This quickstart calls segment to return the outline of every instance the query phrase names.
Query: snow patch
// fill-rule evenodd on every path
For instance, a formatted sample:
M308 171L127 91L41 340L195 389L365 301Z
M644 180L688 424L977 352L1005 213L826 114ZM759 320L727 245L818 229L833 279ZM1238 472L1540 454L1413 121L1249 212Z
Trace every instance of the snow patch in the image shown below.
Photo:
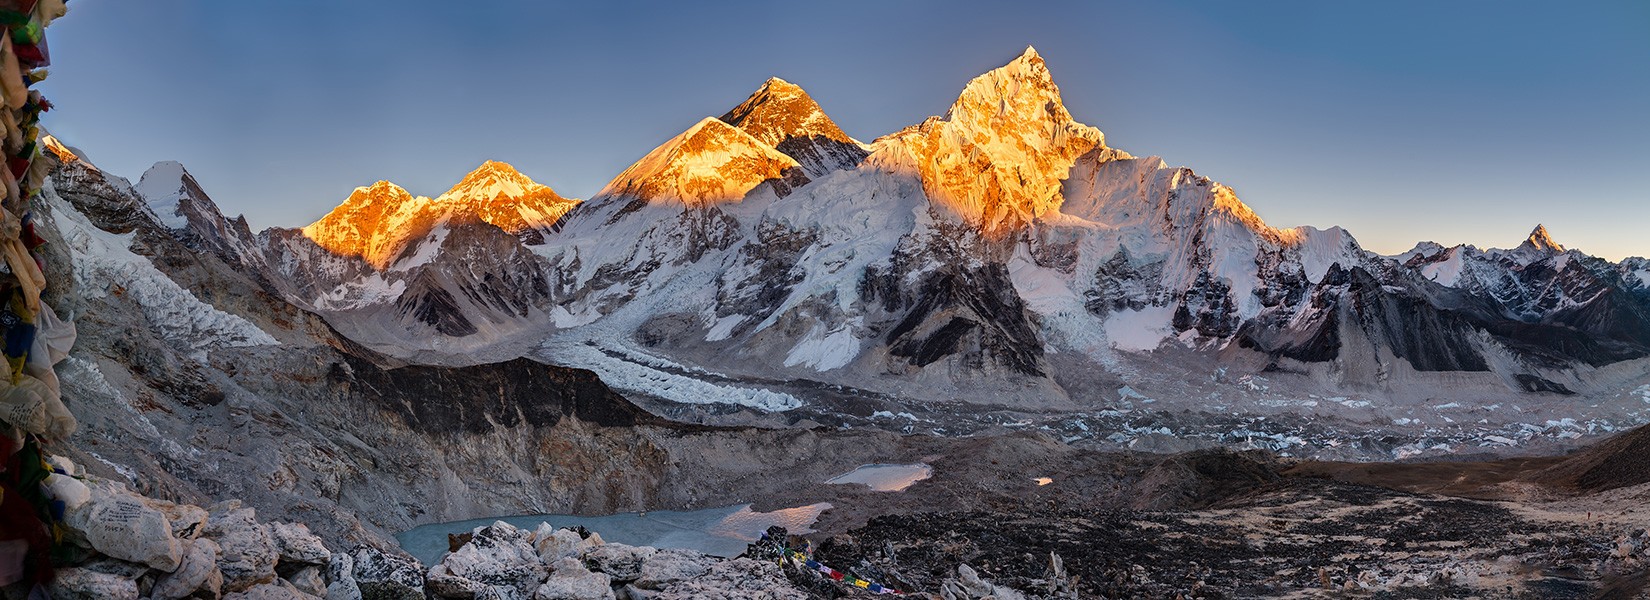
M241 347L280 344L275 338L242 317L225 312L200 300L155 267L149 259L134 253L129 249L136 232L115 235L98 228L57 194L49 182L41 193L51 205L75 268L76 283L91 296L100 297L111 294L130 296L154 328L166 339L181 346L197 359L204 360L207 349L214 346Z
M1113 313L1104 321L1104 331L1114 347L1120 350L1140 352L1155 350L1164 339L1173 334L1172 319L1175 307L1171 306L1155 306L1139 310L1121 310Z
M136 189L153 212L165 227L176 230L188 228L187 216L180 214L179 203L186 193L184 179L188 175L182 164L174 161L164 161L157 163L142 175Z
M845 366L858 356L861 346L861 341L853 335L851 326L845 325L824 335L820 335L821 327L816 326L790 351L783 364L787 367L802 365L818 371L827 371Z

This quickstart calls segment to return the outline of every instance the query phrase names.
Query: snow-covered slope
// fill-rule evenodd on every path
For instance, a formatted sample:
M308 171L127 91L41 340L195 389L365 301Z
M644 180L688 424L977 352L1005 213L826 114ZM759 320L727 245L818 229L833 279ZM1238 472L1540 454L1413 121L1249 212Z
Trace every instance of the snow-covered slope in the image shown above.
M1004 65L967 82L947 112L863 145L845 134L799 86L773 78L720 118L705 118L646 154L577 208L503 165L490 162L439 199L417 198L388 182L361 189L329 216L300 232L264 232L262 263L284 293L327 314L338 330L383 352L427 360L466 361L476 351L508 356L532 348L540 359L594 369L617 387L685 403L719 400L777 411L807 404L794 382L806 380L880 397L1038 407L1087 406L1115 399L1117 389L1191 385L1164 381L1168 355L1252 374L1287 374L1298 388L1330 393L1353 389L1419 397L1434 391L1594 393L1637 375L1636 360L1650 354L1650 276L1642 261L1614 264L1562 247L1541 227L1513 251L1425 244L1395 258L1369 254L1345 229L1268 226L1231 188L1169 163L1107 146L1103 133L1071 116L1043 58L1029 47Z

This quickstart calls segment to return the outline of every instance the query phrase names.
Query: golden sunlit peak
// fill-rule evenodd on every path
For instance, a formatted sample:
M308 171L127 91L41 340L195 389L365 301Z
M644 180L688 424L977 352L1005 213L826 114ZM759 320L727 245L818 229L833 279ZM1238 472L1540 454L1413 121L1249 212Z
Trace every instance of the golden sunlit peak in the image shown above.
M771 147L776 147L787 140L795 138L824 138L848 143L851 139L828 117L814 100L800 87L778 77L771 77L742 103L720 117L720 121L738 128Z
M60 140L49 134L41 136L42 143L47 150L57 157L60 161L67 162L74 162L82 160L75 152L65 145Z
M1104 136L1099 130L1076 122L1064 107L1060 94L1042 58L1029 45L1019 57L968 82L947 114L891 136L883 146L902 145L916 160L926 194L932 202L988 232L1006 231L1029 222L1060 207L1060 186L1078 157L1097 147L1104 147Z
M423 238L437 226L454 222L485 222L513 234L550 227L580 201L561 197L547 186L534 182L506 162L487 160L446 193L435 199L413 195L394 183L382 181L355 190L346 201L320 220L302 230L305 236L334 254L360 257L376 268L385 269L411 244Z
M601 195L627 195L652 200L673 201L691 205L698 205L739 200L763 181L786 178L786 170L800 167L796 161L743 130L714 117L706 117L679 135L656 148L623 172L605 187Z
M1564 252L1565 248L1554 240L1546 228L1542 224L1538 224L1526 239L1525 243L1539 250L1555 252Z

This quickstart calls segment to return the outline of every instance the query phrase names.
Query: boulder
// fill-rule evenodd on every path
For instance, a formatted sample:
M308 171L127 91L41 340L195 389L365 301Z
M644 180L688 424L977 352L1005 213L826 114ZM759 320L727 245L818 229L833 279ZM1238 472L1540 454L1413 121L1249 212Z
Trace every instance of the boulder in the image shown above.
M964 563L958 566L958 577L945 579L941 585L940 596L946 600L1025 600L1025 596L1016 590L997 585L981 578L975 570Z
M182 557L182 546L174 536L170 523L165 514L154 508L143 498L127 492L124 487L108 482L99 482L90 488L90 499L75 510L65 512L65 523L70 541L81 542L104 555L132 562L142 563L161 571L169 572L177 568Z
M180 539L193 539L199 537L203 533L209 514L207 510L197 506L185 504L175 504L167 502L153 501L154 505L167 514L175 536Z
M445 564L438 564L430 569L426 576L426 590L435 597L447 599L466 599L473 598L491 586L463 577L451 574Z
M155 584L150 595L156 600L173 600L190 596L197 591L203 591L214 597L220 593L223 581L223 576L217 565L220 555L220 547L209 538L184 541L185 551L180 566L173 572L160 577Z
M321 539L310 531L306 525L280 522L270 524L270 531L275 543L280 561L285 562L318 565L326 564L332 554L325 546Z
M510 586L526 594L536 589L548 573L533 545L533 536L528 532L501 521L489 526L476 529L468 543L444 556L439 566L449 575L490 586Z
M657 552L656 548L644 546L640 547L614 543L608 543L586 549L582 555L585 566L590 570L607 574L614 580L620 582L629 582L637 580L641 575L643 562Z
M805 600L810 597L806 592L793 586L776 563L745 558L718 561L703 575L695 579L681 581L667 585L661 592L649 596L649 600L692 600L704 598L716 598L730 600Z
M84 568L65 568L57 570L55 579L46 587L52 600L136 600L140 597L137 580L112 574L103 573Z
M351 574L362 600L424 600L425 575L421 563L410 557L390 553L366 546L359 546L351 552L353 565Z
M553 529L547 524L541 524L535 535L535 548L542 562L546 564L552 564L563 558L577 555L587 546L584 539L570 529Z
M475 600L530 600L531 596L522 594L521 592L512 587L506 586L488 586L476 594Z
M285 578L295 589L312 596L323 597L327 595L327 584L322 574L322 566L311 565L299 569Z
M356 583L353 574L354 559L349 553L339 552L332 555L326 568L328 584L325 596L326 600L361 600L362 594Z
M639 576L634 583L636 589L657 591L662 590L669 584L700 577L709 571L718 559L694 551L682 549L664 549L650 555L642 563Z
M273 582L276 578L275 568L279 558L275 543L268 527L257 522L254 508L242 508L237 500L215 505L212 509L203 534L219 544L221 550L218 566L224 577L224 592L229 593L244 591L259 584Z
M316 597L298 590L291 583L281 579L277 579L271 582L261 583L243 591L225 595L222 600L315 600Z
M617 600L611 585L611 578L606 574L589 571L581 561L570 557L561 559L552 566L552 571L548 579L533 592L532 600Z

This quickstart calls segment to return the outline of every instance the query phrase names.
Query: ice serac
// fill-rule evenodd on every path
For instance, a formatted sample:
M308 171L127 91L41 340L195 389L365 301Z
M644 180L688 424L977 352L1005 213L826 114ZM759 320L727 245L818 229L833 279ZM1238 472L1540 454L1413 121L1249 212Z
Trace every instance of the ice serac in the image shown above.
M542 242L542 235L580 201L557 195L551 188L533 181L506 163L487 160L447 192L436 198L416 197L403 188L387 181L356 189L346 201L323 218L302 229L303 234L326 250L341 256L361 257L377 269L387 268L406 250L411 242L426 236L439 225L454 220L477 220L494 225L530 243Z
M853 168L869 154L867 150L841 130L803 89L776 76L768 80L744 102L720 117L721 121L745 131L763 143L795 159L811 177L817 178L836 170Z
M1005 232L1045 215L1061 205L1060 182L1065 179L1076 158L1105 144L1102 132L1075 121L1063 105L1060 94L1042 58L1029 46L1022 55L1007 64L970 81L945 116L932 118L890 136L879 145L902 145L914 158L924 184L924 190L932 202L989 233Z

